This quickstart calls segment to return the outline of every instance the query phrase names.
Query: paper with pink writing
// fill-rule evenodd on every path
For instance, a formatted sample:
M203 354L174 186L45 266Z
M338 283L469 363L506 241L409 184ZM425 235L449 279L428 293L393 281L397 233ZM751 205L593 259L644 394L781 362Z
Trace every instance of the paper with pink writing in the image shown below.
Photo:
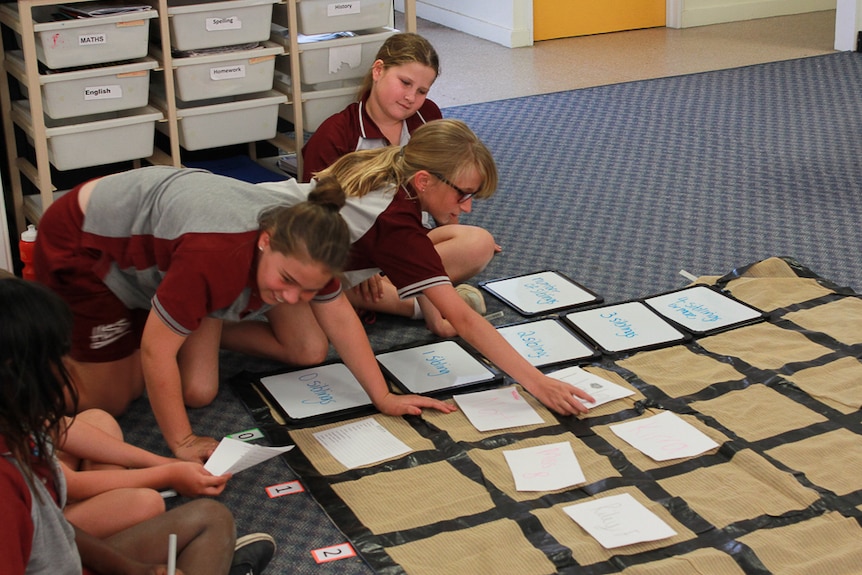
M575 521L604 547L609 549L641 542L652 541L671 537L677 534L671 527L627 492L565 507L562 510Z
M586 483L586 479L569 442L562 442L520 449L502 451L514 478L517 491L551 491L573 486L582 483Z
M592 402L578 398L586 407L591 408L614 400L633 395L634 391L604 379L577 366L573 366L549 373L549 377L558 379L589 393L596 400Z
M467 394L454 395L453 398L461 410L478 431L488 431L543 423L542 418L519 393L515 387L508 387Z
M696 456L719 446L716 442L672 412L663 412L654 416L610 426L611 430L619 437L654 460L659 461Z

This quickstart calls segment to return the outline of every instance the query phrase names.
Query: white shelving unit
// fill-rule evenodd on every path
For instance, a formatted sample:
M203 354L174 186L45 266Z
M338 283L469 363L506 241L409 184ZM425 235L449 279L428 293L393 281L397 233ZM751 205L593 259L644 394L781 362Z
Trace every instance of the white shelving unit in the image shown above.
M41 96L40 73L35 31L34 9L47 6L88 2L93 0L72 0L64 3L53 0L18 0L17 10L0 9L0 99L14 213L14 227L19 233L25 229L27 223L38 223L42 212L55 198L57 189L53 183L43 102ZM182 155L179 123L182 119L182 110L177 105L175 76L176 68L171 51L171 31L168 0L159 0L154 7L158 14L157 19L161 48L156 70L163 74L165 104L161 110L168 143L166 151L154 146L152 156L132 159L136 166L145 161L153 164L182 165ZM285 47L285 54L277 57L291 59L290 91L293 101L293 138L280 133L268 141L276 147L287 152L298 152L303 144L304 125L302 99L303 86L300 71L300 54L303 48L297 42L297 34L290 34L289 42ZM10 79L16 79L27 91L29 102L29 118L26 122L15 110L10 91ZM5 36L11 33L19 35L24 66L12 66L3 47ZM289 30L300 30L297 5L303 0L282 0L271 8L286 11ZM416 31L415 0L404 1L405 27L407 31ZM24 133L35 158L35 162L19 156L20 132ZM248 142L248 156L256 160L256 142ZM39 193L25 194L24 180L28 180ZM301 155L297 154L298 168L301 174Z

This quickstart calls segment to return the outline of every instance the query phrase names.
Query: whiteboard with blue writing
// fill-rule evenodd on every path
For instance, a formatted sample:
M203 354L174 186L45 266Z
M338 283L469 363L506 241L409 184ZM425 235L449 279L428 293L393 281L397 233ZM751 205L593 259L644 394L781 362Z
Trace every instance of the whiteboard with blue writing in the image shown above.
M606 306L589 310L571 312L563 318L606 352L615 353L657 347L687 340L688 336L669 323L659 315L641 302L637 301Z
M544 271L524 275L480 282L480 286L512 307L524 316L531 316L583 305L602 302L601 298L594 293L560 273L555 271Z
M763 312L706 286L694 286L673 292L646 298L645 303L662 315L697 335L712 333L764 319Z
M568 329L558 319L546 318L514 325L497 327L498 332L506 339L508 343L535 367L541 367L577 361L597 356L597 350Z
M501 378L459 344L451 339L440 342L383 353L376 356L383 370L390 376L394 383L409 393L424 394L442 392L446 390L472 385L492 382Z
M346 366L340 362L268 376L260 379L261 384L289 418L295 420L334 414L343 411L372 406L372 402L359 383Z

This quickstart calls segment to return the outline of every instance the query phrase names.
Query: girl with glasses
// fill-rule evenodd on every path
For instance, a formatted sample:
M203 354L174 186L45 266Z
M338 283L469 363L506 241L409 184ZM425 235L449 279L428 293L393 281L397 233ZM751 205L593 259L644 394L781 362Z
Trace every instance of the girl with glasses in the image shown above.
M317 175L319 179L337 179L348 198L341 213L350 228L352 245L345 275L347 285L356 285L382 272L386 279L379 292L366 299L350 291L348 296L355 306L400 315L416 300L431 331L444 337L459 335L549 407L563 415L587 411L578 398L590 399L588 395L565 383L545 376L512 348L494 327L460 297L452 283L479 272L471 265L493 250L493 242L487 237L464 243L433 242L431 233L451 227L444 225L430 232L422 226L421 211L426 211L443 224L456 220L460 214L470 212L474 200L490 197L496 189L498 175L492 155L478 137L461 121L449 119L432 121L417 129L407 145L350 153ZM261 186L289 190L283 183L262 184ZM301 194L292 201L303 200Z

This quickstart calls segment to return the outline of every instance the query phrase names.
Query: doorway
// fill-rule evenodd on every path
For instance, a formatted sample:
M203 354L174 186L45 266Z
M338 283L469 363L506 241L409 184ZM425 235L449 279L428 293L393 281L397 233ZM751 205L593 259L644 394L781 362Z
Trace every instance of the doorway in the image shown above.
M595 34L618 31L665 26L666 18L666 0L533 0L533 41Z

